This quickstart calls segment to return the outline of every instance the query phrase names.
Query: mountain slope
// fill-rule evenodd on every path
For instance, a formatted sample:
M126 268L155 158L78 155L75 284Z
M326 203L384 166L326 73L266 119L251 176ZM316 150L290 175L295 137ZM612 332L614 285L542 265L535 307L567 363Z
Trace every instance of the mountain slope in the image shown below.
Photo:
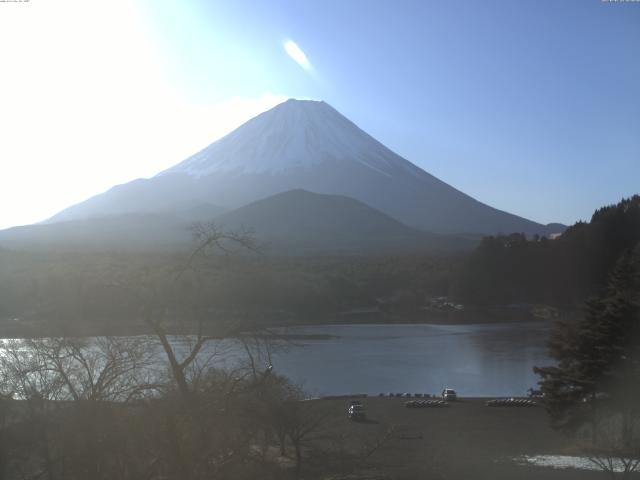
M406 226L385 214L349 197L334 195L318 194L298 189L274 195L216 217L216 223L230 230L245 228L251 228L259 241L266 242L269 249L276 252L301 253L323 252L348 253L419 250L431 249L444 250L471 248L474 242L457 238L444 237L419 231Z
M18 250L45 249L59 251L148 251L167 250L189 246L191 235L188 230L189 222L184 219L168 214L146 213L132 213L117 215L15 227L0 231L0 246Z
M413 229L358 201L347 197L312 193L302 190L293 190L262 199L233 211L215 216L210 214L216 210L207 205L186 211L187 215L179 216L171 214L126 214L19 227L0 231L0 246L18 249L82 250L87 251L105 250L126 251L162 251L193 248L190 226L194 221L213 221L227 230L250 229L257 242L263 246L264 253L281 255L302 254L386 253L399 251L450 250L471 249L476 242L468 239L430 234Z
M210 203L232 209L274 194L299 188L314 192L352 197L414 228L439 233L469 233L492 234L503 232L517 232L545 234L556 232L558 228L545 226L483 204L439 180L388 149L324 102L289 100L250 120L231 133L186 160L148 180L139 180L115 187L109 191L65 210L50 220L55 221L137 211L151 212L177 205L183 208L204 203Z

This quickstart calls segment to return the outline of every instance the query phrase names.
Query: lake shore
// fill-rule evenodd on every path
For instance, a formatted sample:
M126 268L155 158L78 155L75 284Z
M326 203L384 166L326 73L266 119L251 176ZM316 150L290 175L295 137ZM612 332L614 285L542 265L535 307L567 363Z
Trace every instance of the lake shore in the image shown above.
M249 329L300 327L319 325L357 325L361 324L384 325L414 324L437 325L465 325L502 323L551 322L574 315L577 311L572 307L559 308L546 305L530 304L471 306L461 308L424 306L418 308L405 310L387 310L372 306L334 312L307 312L303 314L283 311L277 312L215 312L205 324L203 330L207 334L215 336L224 335L236 324L246 325ZM84 337L108 335L113 336L142 335L152 335L153 331L140 318L116 319L110 318L94 319L90 321L52 322L40 317L21 319L0 319L0 338L30 338L52 336ZM199 330L198 326L185 321L166 324L166 330L172 334L191 334Z
M515 479L536 480L540 479L563 480L602 478L603 472L535 466L516 460L525 456L575 454L576 450L572 442L551 428L547 414L542 406L524 408L512 407L486 407L486 398L463 398L447 407L410 409L403 405L409 399L368 397L361 399L368 417L364 422L354 422L347 419L346 413L349 397L313 401L320 408L326 409L330 417L329 435L347 439L345 445L351 452L357 452L365 445L373 445L382 439L382 443L351 478L358 479L368 478L406 480L422 478L458 480L475 479L508 480ZM311 458L309 468L321 469L323 465L315 464Z

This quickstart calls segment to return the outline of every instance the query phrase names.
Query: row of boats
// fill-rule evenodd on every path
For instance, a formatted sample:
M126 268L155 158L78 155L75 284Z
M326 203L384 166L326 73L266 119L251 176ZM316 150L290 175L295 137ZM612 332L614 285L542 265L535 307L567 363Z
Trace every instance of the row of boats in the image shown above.
M532 407L538 405L535 401L528 399L518 398L504 398L488 400L486 403L487 406L494 407Z
M410 408L420 408L441 407L445 407L449 406L449 402L442 400L414 400L405 402L405 407Z
M486 401L486 405L492 407L532 407L537 405L536 402L529 399L515 398L502 398L498 399L494 399ZM414 400L405 402L405 408L418 408L441 407L447 407L450 403L444 400Z

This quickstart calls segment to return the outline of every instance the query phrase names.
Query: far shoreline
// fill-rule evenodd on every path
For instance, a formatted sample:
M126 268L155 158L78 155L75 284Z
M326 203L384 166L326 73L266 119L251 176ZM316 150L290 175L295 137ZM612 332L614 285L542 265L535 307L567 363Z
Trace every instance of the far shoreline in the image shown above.
M227 316L219 313L214 315L209 325L204 325L204 333L221 338L232 336L227 334L230 325L241 324L246 326L245 331L259 332L264 329L279 329L339 325L455 325L477 325L531 323L552 324L559 320L572 317L578 310L574 307L561 308L544 305L530 305L511 305L473 306L458 310L421 309L399 312L376 310L372 308L343 312L312 314L299 314L288 312L251 312L245 315L231 314ZM0 319L0 339L62 337L128 336L153 335L153 331L139 319L117 320L109 318L85 323L73 322L66 323L50 322L40 319L24 321L16 319ZM194 335L197 331L196 325L180 324L176 323L167 325L167 332L172 335Z

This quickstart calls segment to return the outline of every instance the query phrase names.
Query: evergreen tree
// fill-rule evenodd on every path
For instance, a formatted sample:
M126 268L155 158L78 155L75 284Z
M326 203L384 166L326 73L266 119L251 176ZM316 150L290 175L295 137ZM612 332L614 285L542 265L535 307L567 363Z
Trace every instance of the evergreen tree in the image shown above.
M528 239L522 234L503 235L485 238L464 263L456 279L453 290L456 296L464 303L547 303L566 306L580 304L589 296L602 291L607 282L608 275L624 251L631 249L640 241L640 194L615 204L601 208L594 213L589 223L579 222L569 228L556 240L536 238Z
M612 418L616 417L616 424L620 426L620 437L625 447L630 447L633 439L633 427L638 417L640 405L640 276L640 245L634 253L627 251L621 256L610 276L606 287L600 295L588 301L584 317L578 322L560 324L554 333L550 345L550 353L558 365L533 369L542 378L540 384L545 397L545 402L556 428L575 433L583 426L590 426L592 443L597 444L597 435L600 423L605 421L610 427Z

